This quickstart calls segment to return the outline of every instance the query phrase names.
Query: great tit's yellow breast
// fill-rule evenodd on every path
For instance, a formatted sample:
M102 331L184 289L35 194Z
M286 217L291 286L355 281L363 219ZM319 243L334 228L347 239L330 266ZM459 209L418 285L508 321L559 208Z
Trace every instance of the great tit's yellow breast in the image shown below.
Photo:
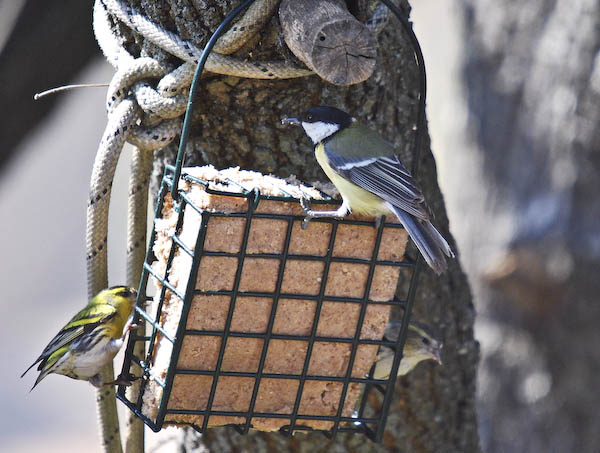
M341 176L331 167L325 154L324 144L320 143L315 148L315 155L318 162L331 181L336 187L352 211L361 214L377 217L388 214L390 212L383 199L372 193L362 188Z

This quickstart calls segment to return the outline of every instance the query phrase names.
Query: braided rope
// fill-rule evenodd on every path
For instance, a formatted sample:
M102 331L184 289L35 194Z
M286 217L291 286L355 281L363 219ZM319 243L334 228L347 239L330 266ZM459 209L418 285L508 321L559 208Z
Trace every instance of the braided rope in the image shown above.
M141 112L136 102L130 99L124 99L111 113L94 162L90 186L90 195L87 210L87 230L86 245L87 249L88 295L90 299L101 290L107 287L108 283L106 268L106 254L108 211L113 178L120 153L125 142L132 130L130 126L139 118Z
M108 122L95 159L90 186L90 195L87 211L87 228L86 237L88 298L92 297L101 290L108 286L107 263L107 233L108 213L112 183L117 163L123 146L132 129L130 125L134 123L142 113L135 101L128 98L118 104L108 118ZM116 406L115 390L113 386L107 386L97 390L96 398L98 415L100 420L105 421L101 425L102 444L106 452L121 452L121 444ZM114 371L112 362L101 371L102 382L111 382L114 378Z
M128 215L127 246L127 274L126 281L128 286L137 287L139 284L146 251L146 232L148 197L148 190L153 161L152 155L147 150L136 147L133 151L129 182ZM144 424L133 412L129 412L126 420L127 434L125 449L126 453L139 453L144 451ZM127 391L129 397L132 401L140 392L141 381L137 379ZM137 342L132 353L138 357L143 357L145 353L145 346L143 342ZM134 375L141 376L141 369L136 369ZM145 331L144 327L140 327L138 334L142 335Z
M130 191L128 223L128 269L127 284L137 287L141 266L138 249L145 250L145 216L139 210L147 208L147 167L151 166L152 158L147 151L164 146L175 137L180 126L180 120L171 119L150 128L135 125L141 116L144 108L152 110L145 114L155 116L163 111L151 88L140 81L150 78L159 78L170 72L168 68L151 58L134 59L120 44L112 34L106 10L96 1L94 8L94 32L104 38L99 41L106 57L117 69L107 92L108 125L99 147L92 175L90 204L88 208L87 233L86 243L88 252L88 293L92 295L108 285L106 261L107 227L110 190L117 162L126 139L142 148L135 152L130 182ZM114 387L106 387L97 392L97 410L104 450L113 453L121 453L122 449ZM128 420L127 451L131 453L143 452L143 425L140 420ZM103 381L108 382L114 379L114 370L111 362L102 372ZM168 99L171 111L181 111L181 107L172 108L180 99ZM147 156L143 160L139 154ZM133 190L139 186L141 190Z
M106 106L109 113L113 107L126 97L133 84L142 79L151 78L162 78L168 71L164 66L153 58L145 57L139 58L130 60L117 66L117 71L113 76L107 92Z
M280 0L263 0L254 2L247 10L240 20L219 38L213 49L216 53L223 54L230 54L238 50L259 31L263 28L273 15Z
M177 35L162 28L151 21L132 7L117 0L100 0L110 13L126 25L160 48L186 62L190 63L195 67L202 52L190 42L182 39ZM232 57L218 53L211 53L205 65L207 71L220 74L231 75L248 78L269 79L302 77L314 74L310 70L294 66L290 64L281 62L268 62L256 61L248 62ZM227 43L224 47L229 51L234 51L236 46ZM248 12L244 17L258 9L260 6ZM248 20L256 21L255 17L248 17ZM245 36L245 40L249 39L253 34ZM266 0L266 3L273 3L270 0ZM265 3L264 0L255 3ZM253 31L258 28L246 30ZM242 40L240 46L244 44Z

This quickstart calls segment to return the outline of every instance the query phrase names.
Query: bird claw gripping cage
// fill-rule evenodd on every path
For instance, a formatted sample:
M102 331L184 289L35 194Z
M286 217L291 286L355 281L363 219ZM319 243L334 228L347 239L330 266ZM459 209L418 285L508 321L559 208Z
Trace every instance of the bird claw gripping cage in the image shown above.
M332 438L339 432L359 432L378 442L382 440L417 286L421 258L410 259L403 254L407 236L401 224L387 220L379 224L353 216L345 219L329 218L313 219L307 231L301 228L304 218L297 194L280 190L277 196L228 178L216 185L181 168L188 133L191 107L186 114L177 164L166 169L158 197L156 215L143 269L133 323L146 323L146 328L130 334L121 375L143 374L138 392L129 396L121 385L116 396L152 429L158 432L165 424L188 425L203 433L210 426L228 425L245 434L251 429L278 431L288 436L301 431L318 430ZM413 174L416 170L423 122L425 89L422 56L408 22L396 6L383 0L410 33L422 76L421 99ZM234 16L253 1L247 0L230 14L212 36L201 57L189 95L192 103L203 66L219 35ZM377 350L384 345L396 350L389 379L373 379ZM385 324L394 306L404 310L401 333L395 340L384 337ZM207 208L205 197L226 201L228 209ZM319 195L312 203L330 208L335 201ZM382 401L376 410L368 405L371 394ZM144 357L133 354L136 343L144 343ZM148 297L150 282L155 281L156 296ZM203 194L200 198L191 196L193 190ZM363 243L359 248L355 241L358 236Z

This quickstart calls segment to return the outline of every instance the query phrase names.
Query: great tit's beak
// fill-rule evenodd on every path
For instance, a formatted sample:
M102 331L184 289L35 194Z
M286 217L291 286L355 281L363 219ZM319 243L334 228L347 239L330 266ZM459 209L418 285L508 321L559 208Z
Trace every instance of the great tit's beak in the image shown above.
M281 124L284 125L292 125L299 126L301 125L301 121L298 118L294 117L285 117L281 119Z

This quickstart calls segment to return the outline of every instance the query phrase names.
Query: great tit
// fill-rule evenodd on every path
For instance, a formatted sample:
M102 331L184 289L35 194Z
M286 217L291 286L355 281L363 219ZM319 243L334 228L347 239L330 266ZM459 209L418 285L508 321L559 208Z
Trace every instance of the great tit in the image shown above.
M403 351L403 355L398 369L397 376L402 376L407 374L415 368L421 361L428 360L433 360L442 365L441 352L443 343L430 327L421 323L412 320L408 325L408 329ZM395 349L391 347L381 346L378 353L373 378L378 379L388 379L391 371L395 353ZM401 321L390 321L386 326L384 339L394 341L396 341L400 332L401 325Z
M399 159L392 146L375 132L363 125L345 112L333 107L323 106L316 106L297 117L288 117L281 119L282 123L301 126L314 144L316 159L324 171L340 192L343 202L337 211L315 211L311 209L309 199L301 199L302 206L306 214L305 225L312 217L344 217L352 211L376 217L392 213L396 215L411 237L427 263L438 275L447 269L446 256L454 258L454 254L447 242L431 223L431 215L419 186Z

